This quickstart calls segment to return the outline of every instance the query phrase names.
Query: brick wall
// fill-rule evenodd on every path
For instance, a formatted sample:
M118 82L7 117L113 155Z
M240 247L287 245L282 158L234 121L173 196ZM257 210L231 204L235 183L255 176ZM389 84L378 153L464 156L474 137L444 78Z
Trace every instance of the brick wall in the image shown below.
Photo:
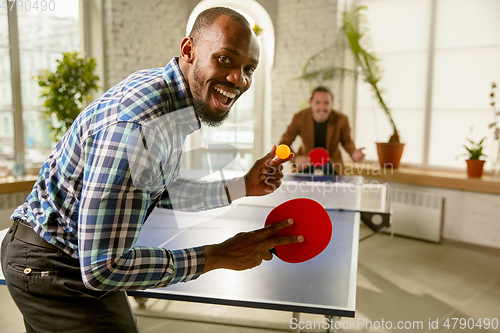
M106 73L106 86L110 87L122 80L132 73L142 69L165 66L172 57L179 55L180 43L184 36L189 15L198 1L186 0L148 0L144 1L128 0L105 0L105 51Z
M445 209L443 225L443 238L445 239L495 248L500 249L500 224L498 221L500 214L500 208L498 204L500 201L500 195L477 193L453 190L439 189L438 193L442 194L445 198Z
M398 183L391 183L392 188L412 192L425 192L442 196L444 199L444 207L442 223L442 240L477 245L491 248L500 249L500 225L498 222L498 216L500 216L500 208L497 203L500 202L500 195L439 188L427 187ZM398 227L396 222L395 226L397 234Z
M272 76L272 142L277 143L294 115L309 98L309 84L295 79L300 73L303 66L308 58L325 47L333 44L335 40L336 24L336 6L337 0L279 0L277 18L274 24L276 41L275 58Z

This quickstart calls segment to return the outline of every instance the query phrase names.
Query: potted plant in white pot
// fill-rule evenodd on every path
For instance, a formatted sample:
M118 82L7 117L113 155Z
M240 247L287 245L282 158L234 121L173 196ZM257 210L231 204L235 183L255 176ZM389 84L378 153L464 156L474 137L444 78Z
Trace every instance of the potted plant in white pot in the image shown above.
M399 164L404 148L404 144L400 142L399 133L398 129L393 119L391 110L387 105L383 97L383 91L379 85L382 78L382 71L379 64L380 60L374 53L367 50L370 46L369 39L367 35L369 31L366 18L362 11L368 8L365 6L353 6L343 14L343 20L342 33L346 41L341 37L335 46L323 50L309 58L304 67L300 78L310 81L316 80L325 81L348 76L358 77L370 85L377 101L387 117L392 128L393 132L388 142L381 143L377 143L377 149L380 165L384 167L397 168ZM351 51L356 67L352 69L336 65L334 60L334 66L323 66L325 57L334 53L339 55L346 47ZM322 63L319 67L317 63Z

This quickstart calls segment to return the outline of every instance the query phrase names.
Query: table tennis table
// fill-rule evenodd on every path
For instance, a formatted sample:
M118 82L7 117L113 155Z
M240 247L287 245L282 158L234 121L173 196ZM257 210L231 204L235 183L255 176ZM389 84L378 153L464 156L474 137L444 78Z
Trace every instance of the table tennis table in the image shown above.
M127 295L139 298L152 298L285 311L293 312L295 319L301 313L317 314L333 317L355 317L356 283L360 222L362 211L359 203L363 199L358 195L356 199L357 203L352 207L337 209L326 207L333 226L332 238L327 248L318 256L304 263L292 264L284 262L277 257L270 261L265 261L258 267L245 271L215 270L201 276L194 281L172 285L166 288L137 291L129 291ZM179 228L177 212L166 209L155 209L143 226L136 244L140 246L162 247L168 249L178 249L222 242L239 232L255 230L263 227L265 219L277 201L304 195L300 193L289 194L286 190L264 197L239 199L229 207L212 210L214 217L184 228ZM317 179L286 177L282 186L290 182L304 181L310 185ZM328 179L334 183L348 178L338 177L334 178L321 178L322 183ZM354 177L359 186L363 181L361 177ZM5 283L0 271L0 285ZM338 202L326 205L338 206ZM378 211L388 210L385 206ZM2 240L6 229L0 235ZM340 194L327 194L336 197ZM382 194L387 196L388 190ZM306 196L319 197L310 194ZM327 203L333 202L327 198Z

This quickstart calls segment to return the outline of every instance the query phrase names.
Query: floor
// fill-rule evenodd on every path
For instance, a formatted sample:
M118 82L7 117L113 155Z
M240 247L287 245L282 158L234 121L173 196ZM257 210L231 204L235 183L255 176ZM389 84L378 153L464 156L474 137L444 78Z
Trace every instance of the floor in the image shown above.
M417 332L500 332L500 255L446 245L435 244L401 237L391 237L384 234L368 238L360 243L357 290L357 301L356 318L341 318L339 332L387 332L396 329L400 324L401 330ZM260 332L273 333L290 331L291 313L160 300L148 300L143 308L131 297L131 303L137 316L141 333L179 332L186 333L255 333ZM1 332L8 333L24 332L21 316L4 286L0 286L0 314ZM304 328L301 332L326 332L323 316L302 314L300 320ZM362 235L368 231L362 226ZM483 324L482 328L476 327L479 323Z

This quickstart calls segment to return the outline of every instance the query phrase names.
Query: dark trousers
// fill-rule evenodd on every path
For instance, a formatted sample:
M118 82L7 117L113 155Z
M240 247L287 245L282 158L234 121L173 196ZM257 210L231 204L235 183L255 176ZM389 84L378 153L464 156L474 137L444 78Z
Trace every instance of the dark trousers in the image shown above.
M13 237L14 232L18 226L16 221L5 236L1 248L1 257L2 267L8 289L12 297L23 316L27 332L97 332L138 332L135 317L131 310L126 293L121 291L95 291L87 289L83 284L80 272L79 260L73 258L61 251L30 244Z

